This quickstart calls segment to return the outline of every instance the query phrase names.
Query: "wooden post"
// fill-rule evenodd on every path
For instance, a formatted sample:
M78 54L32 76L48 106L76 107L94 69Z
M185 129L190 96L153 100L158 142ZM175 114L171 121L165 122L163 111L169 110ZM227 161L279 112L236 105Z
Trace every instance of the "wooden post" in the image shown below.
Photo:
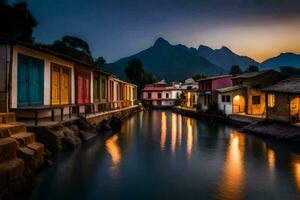
M51 113L51 120L54 121L54 110L52 108Z
M39 125L38 124L38 110L35 110L35 126Z
M64 117L64 108L61 108L61 121L63 121Z

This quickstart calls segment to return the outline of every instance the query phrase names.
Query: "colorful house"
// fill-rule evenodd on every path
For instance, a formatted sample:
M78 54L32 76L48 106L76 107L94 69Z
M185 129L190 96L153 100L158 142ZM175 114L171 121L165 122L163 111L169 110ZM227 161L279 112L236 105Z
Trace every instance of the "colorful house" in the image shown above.
M269 70L267 71L255 72L245 73L241 75L232 78L233 86L218 89L218 103L219 109L223 111L227 115L233 114L252 115L258 117L265 117L265 93L260 90L276 83L282 79L282 76L277 72L273 70Z
M266 119L275 121L284 122L291 124L298 124L299 126L300 120L300 77L292 77L294 78L289 78L261 90L265 93L265 101L267 105L266 112Z
M197 104L198 106L199 100L199 96L198 89L196 88L189 88L191 89L187 89L183 90L183 99L181 103L181 107L183 107L191 109L196 109Z
M143 101L148 102L150 106L159 107L170 107L174 106L176 101L182 92L182 89L180 88L176 85L169 85L167 84L163 81L153 84L146 84L145 88L143 89L141 97Z
M202 109L205 110L207 110L208 106L212 103L217 103L218 101L217 89L228 87L232 86L232 79L231 81L232 76L230 75L224 75L220 76L210 77L204 79L198 80L197 81L199 85L199 105L200 103Z
M114 75L95 68L95 66L69 57L65 55L34 45L16 41L2 41L0 44L0 55L1 59L0 68L1 72L0 89L0 112L17 111L17 117L32 117L34 112L35 118L52 116L53 121L55 115L59 114L62 120L65 113L70 115L74 112L78 114L89 110L90 112L101 111L101 109L95 109L99 103L106 104L113 98L116 100L125 100L120 92L120 83L131 92L130 99L132 101L136 100L136 96L132 90L136 90L136 86L114 77L114 88L117 88L113 93L109 93L109 89L108 78Z

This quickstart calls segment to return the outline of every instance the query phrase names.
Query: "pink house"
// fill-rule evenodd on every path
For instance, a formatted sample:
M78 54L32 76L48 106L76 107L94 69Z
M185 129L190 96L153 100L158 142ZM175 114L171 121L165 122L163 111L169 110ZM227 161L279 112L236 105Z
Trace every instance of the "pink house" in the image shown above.
M168 85L167 84L163 82L158 82L160 83L150 84L146 84L145 88L143 90L142 94L141 99L148 102L151 106L164 107L169 107L174 106L178 95L181 93L181 89Z
M221 75L223 76L209 77L205 79L197 80L197 81L199 84L199 102L204 110L207 109L208 105L214 102L217 103L218 101L217 89L219 89L232 86L232 79L231 81L232 76L230 75Z

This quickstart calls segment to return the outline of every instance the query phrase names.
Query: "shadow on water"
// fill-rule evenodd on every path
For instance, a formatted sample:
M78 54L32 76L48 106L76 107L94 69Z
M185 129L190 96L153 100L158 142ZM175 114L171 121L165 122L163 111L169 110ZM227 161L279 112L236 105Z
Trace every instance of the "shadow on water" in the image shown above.
M125 121L120 132L105 139L99 138L86 144L81 148L75 151L62 153L57 160L54 166L44 171L37 182L36 186L28 196L29 199L201 199L295 199L300 198L300 162L299 147L270 140L263 140L257 137L239 132L237 128L221 123L209 123L187 117L167 111L148 111L140 113Z

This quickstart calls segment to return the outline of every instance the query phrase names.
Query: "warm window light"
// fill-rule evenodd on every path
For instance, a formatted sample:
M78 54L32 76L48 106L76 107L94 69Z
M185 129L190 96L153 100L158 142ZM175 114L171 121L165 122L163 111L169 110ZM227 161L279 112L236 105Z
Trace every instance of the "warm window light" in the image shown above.
M268 94L268 107L273 108L275 105L275 94Z

